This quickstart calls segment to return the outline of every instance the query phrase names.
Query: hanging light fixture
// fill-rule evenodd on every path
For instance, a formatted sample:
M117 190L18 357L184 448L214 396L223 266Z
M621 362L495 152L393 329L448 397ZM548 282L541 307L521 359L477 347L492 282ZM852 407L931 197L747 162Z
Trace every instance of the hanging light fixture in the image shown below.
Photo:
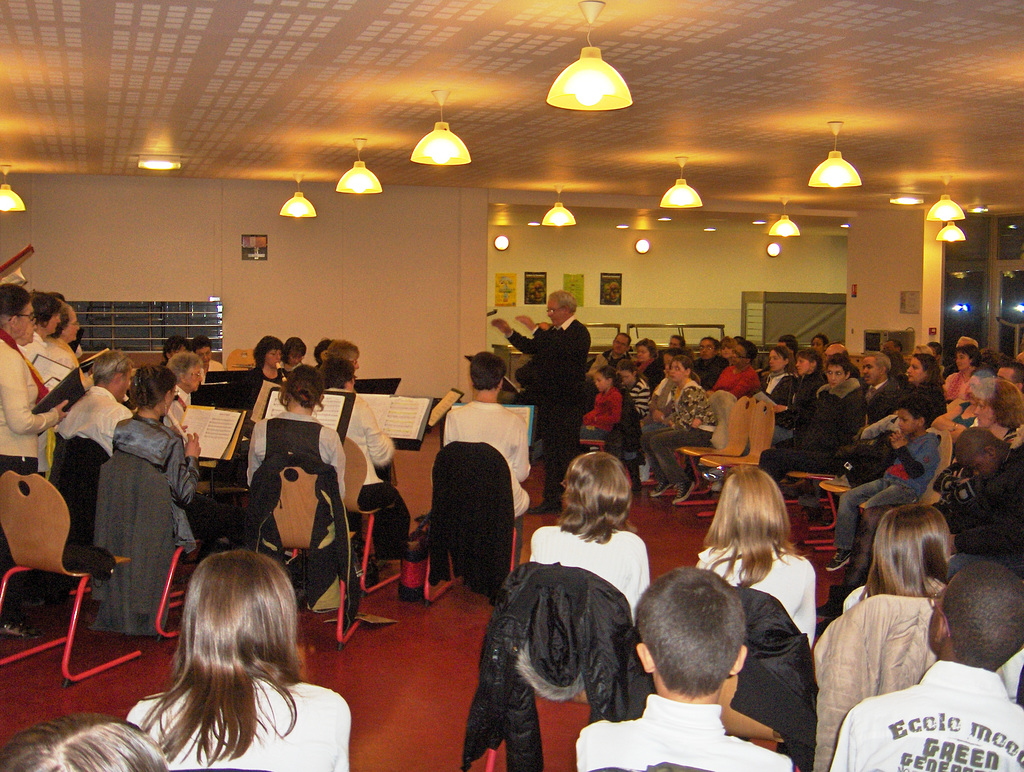
M337 192L357 194L373 194L382 192L382 188L378 179L375 174L366 168L365 163L361 161L361 151L366 144L366 138L355 138L353 142L357 150L357 159L354 163L352 168L341 177L336 188Z
M861 186L862 182L858 173L854 167L842 158L841 152L837 150L838 133L843 125L843 121L831 121L827 123L834 136L834 150L829 152L828 158L819 165L812 174L807 185L811 187L846 187Z
M435 128L421 139L412 152L411 158L413 162L430 165L459 165L471 163L471 158L467 147L457 135L450 131L448 123L444 122L443 108L450 94L449 90L435 90L431 92L441 109L441 121L435 123Z
M947 222L944 226L938 233L936 237L936 241L951 242L958 242L966 240L965 235L961 229L951 222Z
M302 175L296 175L295 178L297 189L293 197L286 202L280 211L280 215L297 218L313 217L317 216L316 211L311 202L305 198L302 192L298 188L301 183Z
M965 215L961 207L947 194L942 194L940 198L931 208L926 216L926 220L946 222L965 219Z
M610 65L603 61L599 48L591 46L590 30L606 4L600 0L583 0L577 4L588 24L587 46L583 48L579 59L564 69L553 83L546 100L552 106L564 109L586 111L603 111L621 109L632 105L632 97L622 76Z
M558 227L571 226L576 225L576 220L570 211L564 207L560 200L560 194L562 189L560 186L556 188L557 195L556 202L552 208L546 213L542 220L542 225Z
M3 175L3 182L0 186L0 212L19 211L25 211L26 207L20 196L12 190L6 179L11 166L5 165L0 168Z
M676 157L680 170L680 177L672 188L665 192L660 204L661 208L694 208L703 206L702 201L697 191L687 184L682 174L683 167L688 159L685 155Z
M770 236L784 237L799 236L800 232L798 227L788 216L785 212L786 205L788 204L788 199L782 199L783 207L784 211L779 220L772 225L768 232Z

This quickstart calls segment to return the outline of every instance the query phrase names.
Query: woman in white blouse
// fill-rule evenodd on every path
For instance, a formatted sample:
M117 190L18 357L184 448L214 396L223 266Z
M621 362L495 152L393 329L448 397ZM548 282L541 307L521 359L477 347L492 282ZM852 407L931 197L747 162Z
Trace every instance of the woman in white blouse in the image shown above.
M631 501L631 484L622 462L608 453L597 452L582 455L573 460L566 473L562 512L557 525L539 528L533 535L531 543L531 560L538 563L554 564L585 569L604 579L623 593L634 615L640 597L651 582L646 544L633 531L627 520Z
M815 572L811 562L799 555L789 540L790 522L781 492L769 475L754 465L734 467L726 477L715 514L704 542L706 549L700 553L697 567L714 571L735 586L749 587L769 594L779 600L801 632L813 643L816 620L815 589Z

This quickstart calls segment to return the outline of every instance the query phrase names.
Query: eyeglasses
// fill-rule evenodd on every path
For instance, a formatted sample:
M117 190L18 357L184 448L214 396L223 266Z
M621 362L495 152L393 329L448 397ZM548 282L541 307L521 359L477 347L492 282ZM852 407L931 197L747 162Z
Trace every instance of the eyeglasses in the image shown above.
M18 313L13 315L12 314L12 318L26 318L32 320L36 318L34 313L22 314L24 313Z
M559 309L555 308L547 308L546 311L547 314L551 314L557 311Z

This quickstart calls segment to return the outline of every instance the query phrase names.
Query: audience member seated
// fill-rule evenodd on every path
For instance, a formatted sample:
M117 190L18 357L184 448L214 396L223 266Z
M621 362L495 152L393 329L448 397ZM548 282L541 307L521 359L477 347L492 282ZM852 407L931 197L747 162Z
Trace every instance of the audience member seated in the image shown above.
M580 432L580 440L605 440L613 427L618 424L622 417L623 399L618 387L616 370L610 366L605 366L593 374L594 384L597 390L594 407L583 416Z
M578 772L615 768L639 770L668 761L690 768L731 772L790 770L794 767L788 758L739 739L725 736L718 699L726 678L741 671L746 656L744 612L737 591L713 573L691 568L677 568L654 582L641 599L636 620L642 641L636 647L644 669L654 677L656 694L649 696L642 718L631 721L593 723L582 730L576 746Z
M935 475L939 464L939 435L926 431L932 418L929 404L921 395L912 394L901 403L897 413L896 430L889 433L889 443L895 452L894 460L880 479L857 486L841 495L837 512L835 530L835 553L825 570L836 571L850 562L860 514L860 507L885 509L915 502L924 494Z
M824 360L824 353L830 342L828 337L825 333L819 332L812 337L810 348L814 349Z
M976 343L957 344L955 363L956 371L947 377L944 384L944 392L947 402L962 402L968 398L969 381L981 363L981 353Z
M884 342L881 349L881 353L887 356L890 362L889 373L890 378L894 378L901 387L906 387L907 383L906 373L908 364L904 358L903 346L901 342L895 339L891 339Z
M631 343L631 339L628 333L620 332L615 337L610 349L597 355L587 374L592 377L595 373L605 367L617 368L620 363L629 359L629 352Z
M132 559L118 570L110 581L96 584L94 595L102 600L94 628L136 635L156 635L156 612L175 546L195 549L195 538L184 508L193 500L199 476L198 465L200 446L196 434L188 434L185 439L161 423L174 398L175 377L167 367L147 365L135 370L128 391L137 411L133 417L118 424L113 435L113 456L101 469L97 503L95 544L115 554Z
M785 334L778 337L778 344L784 346L789 350L791 357L795 357L796 353L800 350L799 343L795 336L791 334Z
M263 336L253 349L254 367L245 375L244 380L249 389L249 393L247 402L251 409L255 404L265 381L277 384L283 383L283 378L278 368L284 344L277 338L273 336Z
M174 373L176 380L175 395L164 421L171 428L179 431L182 427L185 414L191 404L191 395L198 389L202 382L204 373L201 359L199 355L188 351L182 351L172 355L166 366Z
M672 348L686 349L687 346L684 335L675 334L670 336L669 341L669 347Z
M723 370L711 391L723 390L732 393L738 398L745 396L752 396L760 389L760 380L757 372L752 365L758 354L756 346L751 342L737 338L734 350L735 356L730 365Z
M706 390L712 389L719 377L729 363L721 354L721 343L715 338L708 336L699 340L698 357L694 361L694 370L702 386Z
M177 353L189 350L189 341L183 336L175 334L168 337L165 341L162 347L162 356L161 365L166 366L172 356Z
M464 407L449 412L445 418L444 445L457 441L471 443L482 442L490 445L500 452L507 462L511 477L515 516L518 522L517 533L521 539L521 517L529 507L529 496L521 484L530 474L529 447L526 424L520 417L498 403L498 396L506 369L505 362L495 354L485 351L475 355L470 362L470 377L474 391L474 400Z
M792 400L797 383L795 378L794 353L785 345L778 345L769 352L768 361L768 369L760 374L760 392L769 397L774 404L773 409L777 414L786 409ZM777 419L772 440L773 446L793 437L793 429L782 426Z
M649 386L643 378L637 376L637 366L628 357L618 363L617 370L618 379L629 396L638 415L638 419L643 419L648 413L651 394Z
M64 403L42 415L32 414L32 407L49 392L27 361L19 346L27 345L33 338L33 308L28 291L18 285L0 285L0 474L9 470L25 475L36 473L39 467L37 434L57 425L65 416ZM24 593L23 574L11 579L0 616L0 637L39 637L39 631L29 626L22 617L21 602ZM6 539L0 529L0 572L5 572L14 565Z
M1007 770L1020 767L1024 733L1024 712L1009 700L1000 677L994 672L1024 645L1024 584L1008 570L1000 566L976 564L959 573L935 602L928 641L939 659L924 675L920 683L900 691L866 700L850 711L839 735L831 772L865 772L882 769L916 769L943 768Z
M947 409L943 388L940 362L930 353L919 352L912 356L906 372L908 392L923 394L931 406L931 411L933 415L939 416L945 413Z
M664 417L664 427L658 430L645 432L640 442L658 486L651 493L651 497L674 495L673 503L679 505L687 500L695 483L689 469L681 466L675 452L677 448L685 446L712 447L712 436L717 420L706 392L691 378L692 360L684 355L674 358L669 374L672 384L672 411Z
M802 433L812 418L818 390L826 383L820 354L813 349L804 349L796 355L796 375L790 391L789 399L786 403L776 402L774 407L776 427L775 435L780 437L779 428L790 432L792 438Z
M297 337L290 337L284 343L282 351L282 370L288 374L301 363L306 353L306 346L302 339Z
M599 576L621 591L626 598L634 615L641 595L651 582L646 546L628 521L631 499L629 479L621 462L608 453L595 452L581 455L572 461L566 475L561 514L556 526L543 526L534 532L531 543L531 562L553 564L586 569Z
M204 335L195 335L190 344L191 350L200 357L202 363L203 373L203 381L205 382L207 372L221 372L225 369L223 364L212 357L212 342L208 336Z
M647 382L652 391L665 379L665 373L663 363L656 344L652 339L645 338L638 341L635 346L635 358L638 370L638 376L642 376Z
M820 473L837 473L840 467L836 452L843 446L849 444L864 425L866 413L863 392L857 379L851 376L855 369L847 356L840 354L829 356L825 373L828 383L819 389L816 397L813 416L803 431L796 433L794 449L770 448L761 453L760 466L779 482L788 471L800 471Z
M999 439L1012 444L1016 438L1020 428L1024 423L1024 398L1019 390L1010 382L999 379L989 379L990 394L978 400L975 409L975 421L974 425L990 431Z
M297 611L295 594L285 571L269 557L241 550L210 556L194 571L185 601L180 640L175 651L167 691L140 701L127 717L151 735L161 747L173 769L224 768L290 772L298 768L306 772L347 772L351 714L345 700L332 690L301 682L301 665L297 642Z
M168 766L163 754L150 737L133 725L123 720L99 714L78 713L59 717L18 732L0 751L0 769L15 772L166 772Z
M1024 387L1024 365L1014 360L1009 360L1000 366L997 371L997 377L1010 382L1020 392Z
M367 472L357 499L358 507L365 511L376 510L373 538L375 554L378 560L399 560L403 557L408 539L410 523L410 513L400 493L392 484L390 469L395 450L393 440L382 432L372 410L363 398L357 395L349 422L347 436L355 442L366 461ZM328 357L323 367L325 384L355 393L355 364L349 359Z
M849 357L849 353L845 345L841 342L834 342L827 345L822 355L824 360L827 362L828 358L834 355L844 355Z
M873 423L895 412L903 394L903 385L894 378L890 377L890 360L884 353L868 352L863 355L861 366L861 373L864 389L868 424Z
M790 521L780 489L765 472L754 466L738 466L727 474L711 525L704 541L705 548L699 555L697 567L713 571L735 586L747 587L767 593L778 599L800 631L807 635L810 644L814 640L816 616L814 567L807 559L799 555L790 540Z
M936 487L944 493L938 507L946 517L954 537L953 542L956 553L950 561L949 574L953 575L967 564L981 560L1003 563L1024 579L1024 492L1024 435L1019 435L1012 445L996 438L988 429L973 427L964 431L954 445L955 460L964 473L960 477L952 467L936 481Z

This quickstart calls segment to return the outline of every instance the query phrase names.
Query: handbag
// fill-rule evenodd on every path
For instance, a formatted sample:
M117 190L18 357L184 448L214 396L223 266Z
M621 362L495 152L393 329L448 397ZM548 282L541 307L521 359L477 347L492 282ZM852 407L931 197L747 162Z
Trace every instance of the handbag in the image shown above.
M885 432L870 440L860 440L840 448L837 452L837 457L851 486L855 487L881 478L894 461L895 455L889 441L890 432Z

